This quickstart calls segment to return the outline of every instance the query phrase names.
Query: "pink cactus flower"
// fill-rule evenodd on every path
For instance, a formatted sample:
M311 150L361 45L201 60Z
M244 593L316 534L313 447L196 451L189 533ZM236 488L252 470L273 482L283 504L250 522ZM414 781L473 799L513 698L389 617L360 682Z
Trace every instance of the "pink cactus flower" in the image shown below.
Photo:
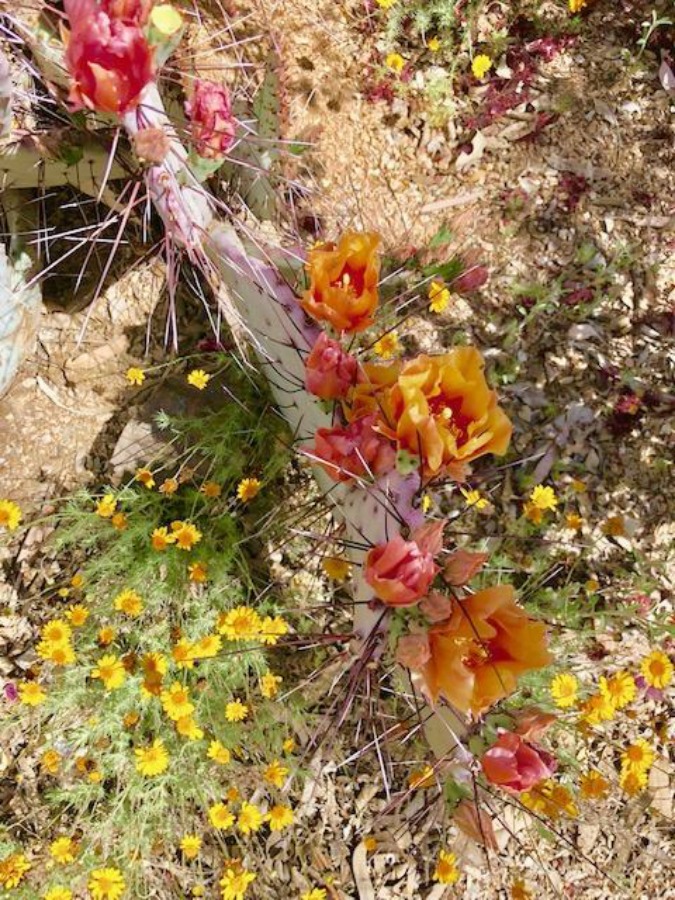
M396 607L413 605L425 596L438 570L430 553L423 552L415 541L405 541L399 534L389 541L370 550L366 557L364 577L378 598L387 605Z
M490 782L506 790L517 793L529 790L537 783L550 777L556 769L556 762L549 753L523 740L521 736L504 730L499 735L497 742L482 756L481 763L484 774Z
M443 572L443 577L447 584L457 587L467 584L481 569L488 558L488 554L484 553L471 552L460 548L452 553L448 558L445 564Z
M356 358L345 352L339 342L331 339L322 331L305 363L305 384L308 391L319 398L327 400L344 398L357 379L358 364Z
M100 5L101 10L108 15L111 20L118 20L130 24L141 26L146 24L155 1L156 0L101 0Z
M435 557L443 548L443 532L446 524L445 520L426 522L415 530L411 535L411 539L415 541L423 553L429 553Z
M225 86L211 81L196 80L192 97L185 105L186 112L191 120L191 136L197 154L202 158L217 159L226 155L234 142L236 130L236 122L232 113L229 92Z
M402 636L399 640L396 649L396 661L403 666L415 670L419 670L427 663L430 658L430 648L428 636L426 632L421 632Z
M311 456L316 457L327 473L336 481L346 481L369 474L379 476L393 469L395 464L395 451L390 442L374 431L373 426L376 416L370 415L356 420L345 427L319 428L315 435L315 446L308 450Z
M152 51L140 27L110 16L92 0L64 0L64 6L71 28L64 36L67 44L65 62L72 79L69 100L73 109L87 108L120 116L137 106L142 91L154 76L154 69Z

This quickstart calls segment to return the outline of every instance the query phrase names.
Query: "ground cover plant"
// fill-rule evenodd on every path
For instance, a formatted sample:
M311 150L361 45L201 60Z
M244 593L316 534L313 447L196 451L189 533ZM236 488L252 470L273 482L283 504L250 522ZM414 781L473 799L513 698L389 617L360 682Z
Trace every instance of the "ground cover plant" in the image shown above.
M528 177L494 191L490 213L504 245L548 233L563 220L559 247L502 279L500 301L493 304L489 240L442 192L416 237L373 214L345 215L328 178L324 197L307 189L331 161L305 121L304 84L294 79L295 6L271 23L269 7L177 6L132 0L67 0L4 13L2 87L6 161L2 373L8 424L18 419L14 398L34 384L52 413L24 430L72 439L52 411L101 423L74 438L77 451L56 477L38 439L18 457L24 419L4 431L9 479L0 501L3 548L3 805L0 883L9 896L57 899L157 896L269 897L640 896L658 884L671 891L672 505L668 446L672 438L672 316L656 243L647 259L638 240L613 241L617 215L602 234L584 229L600 187L597 167L563 160L540 197ZM601 3L580 5L419 4L405 11L390 3L349 10L347 27L363 62L355 88L386 136L414 128L421 114L432 128L455 128L453 167L466 178L502 146L493 135L524 109L526 145L544 144L571 102L542 103L542 82L577 49ZM666 106L670 96L667 9L633 19L627 3L631 66L650 73ZM79 311L60 295L40 332L35 380L17 381L17 369L32 351L41 296L54 306L54 271L94 295ZM673 210L634 188L642 228L662 229ZM429 89L425 66L443 58L442 93ZM78 223L52 229L48 215L78 211ZM69 351L50 359L60 330L74 333ZM22 479L35 469L38 486L32 497ZM40 180L25 175L39 158ZM427 165L446 165L433 148Z

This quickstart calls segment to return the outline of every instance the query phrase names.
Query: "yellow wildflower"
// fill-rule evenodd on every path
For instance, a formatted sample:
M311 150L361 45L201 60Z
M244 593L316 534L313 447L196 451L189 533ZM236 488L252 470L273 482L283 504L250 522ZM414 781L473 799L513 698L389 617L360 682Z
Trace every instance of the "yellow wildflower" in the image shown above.
M668 686L672 679L674 670L673 665L668 656L660 650L655 650L642 660L640 668L641 673L647 684L651 687L658 689L662 689Z
M637 772L647 772L651 767L656 757L655 751L645 739L638 739L624 750L621 755L622 768L624 771L629 770Z
M70 837L64 836L52 842L49 847L49 853L56 862L62 865L65 865L74 861L78 851L78 846Z
M391 8L398 0L376 0L378 6L383 9L387 10Z
M14 853L4 858L0 863L0 885L7 889L11 889L19 885L26 873L30 870L31 866L24 854L20 853Z
M437 37L433 37L427 40L427 48L430 52L435 53L439 51L441 47L441 40Z
M248 715L249 707L238 699L235 700L227 703L225 709L225 716L228 722L239 722L245 720Z
M223 803L217 803L210 807L208 813L210 822L213 827L219 830L225 830L233 825L235 818L227 805Z
M207 753L208 757L221 765L227 765L231 759L231 755L229 750L223 746L221 742L217 740L213 740L210 744Z
M194 668L193 645L185 639L181 639L173 646L171 653L173 659L179 669L190 669Z
M201 391L205 389L211 377L204 370L198 369L194 369L187 375L187 383Z
M97 639L99 644L102 646L106 646L113 642L116 634L115 630L112 626L106 625L99 630Z
M391 359L400 349L400 345L397 332L391 331L381 337L373 346L374 353L383 360Z
M98 516L102 518L110 518L114 515L117 505L117 501L113 494L106 494L101 500L97 501L95 511Z
M19 506L11 500L0 499L0 529L10 531L14 531L19 526L22 516L22 512Z
M29 682L21 682L18 686L18 695L21 703L28 706L38 706L46 700L47 695L39 684L33 680Z
M444 850L440 850L439 858L433 876L434 880L442 884L454 884L459 878L460 874L456 864L456 857L454 853Z
M309 891L304 893L301 898L301 900L326 900L327 896L326 890L322 888L314 888Z
M179 549L188 551L202 539L202 534L191 522L173 521L171 525L175 542Z
M104 685L107 690L113 690L121 687L125 680L126 674L122 661L114 655L110 654L100 658L97 665L92 671L92 677L101 679Z
M261 490L262 482L256 478L245 478L240 481L237 487L236 492L237 497L241 502L246 503L255 498Z
M169 496L174 494L178 491L179 487L179 483L177 479L173 478L167 478L161 484L158 489L160 493L164 494Z
M72 891L68 888L61 886L54 886L47 890L47 891L43 896L43 900L72 900L73 896Z
M126 515L122 512L117 512L113 514L110 520L112 525L116 530L121 531L125 530L128 526L128 520Z
M222 487L218 484L212 481L208 481L203 484L200 490L207 498L212 499L218 498L222 492Z
M488 55L480 54L473 58L471 69L475 78L481 80L493 66L492 60Z
M333 557L325 557L322 562L322 567L326 575L330 578L341 583L351 576L351 564L345 559Z
M167 527L161 527L154 529L151 535L151 545L153 549L159 552L166 550L170 544L175 543L175 536L169 533Z
M278 695L279 686L283 681L282 677L274 674L269 670L260 677L260 689L263 696L267 699L273 699Z
M88 608L81 604L76 604L71 606L70 606L66 612L66 617L73 627L80 627L85 624L89 616L90 612Z
M155 480L151 471L146 468L141 468L136 471L135 480L143 484L148 489L152 489L155 485Z
M253 608L246 606L239 606L221 615L218 621L218 631L229 640L250 640L259 636L262 624L259 615Z
M294 815L291 808L283 805L275 805L270 810L267 816L268 823L272 832L280 831L287 827L291 826L294 822Z
M615 717L616 709L610 699L602 693L598 693L593 695L581 704L580 710L582 720L588 725L594 726L599 724L604 721L610 721Z
M265 821L265 817L258 807L244 800L241 806L237 821L237 828L242 834L247 835L253 832L257 832Z
M612 704L618 710L622 709L634 700L637 691L634 679L628 672L622 671L616 673L608 679L601 675L599 681L599 690Z
M429 284L427 293L429 301L429 311L435 313L439 314L445 311L449 304L451 295L449 290L443 281L436 280L432 280Z
M413 771L408 778L408 784L411 790L423 789L432 786L435 782L434 768L427 764L422 767Z
M568 708L574 706L577 700L578 686L578 680L574 675L567 673L561 673L553 678L550 685L550 692L556 706L560 708Z
M228 860L224 873L219 883L221 888L221 894L222 900L244 900L244 896L249 886L256 878L256 874L243 868L238 860Z
M143 610L144 606L142 599L136 591L130 589L126 589L116 596L113 601L114 609L130 617L136 617L140 615Z
M60 619L54 619L46 623L41 630L41 636L44 642L55 644L64 644L69 641L72 635L72 630L69 624Z
M203 562L195 562L188 565L188 574L190 582L199 583L203 583L207 582L208 578L207 563Z
M130 384L138 386L142 385L146 377L144 371L137 367L129 367L125 377Z
M554 510L557 506L558 500L554 491L550 486L537 485L533 489L530 495L530 502L538 509L542 511Z
M152 744L144 748L136 748L134 752L136 757L136 769L142 775L148 777L154 777L165 772L169 765L169 757L161 738L156 738Z
M583 518L576 513L568 513L565 518L566 528L570 530L577 531L581 531L583 526L584 522Z
M391 69L396 72L399 73L405 68L405 60L398 52L389 52L385 58L385 63L386 67Z
M202 846L202 840L197 835L191 834L187 834L180 840L180 848L186 859L191 860L196 858Z
M273 760L264 771L263 776L264 779L267 783L279 788L283 787L285 779L289 772L289 769L281 764L279 760Z
M582 798L586 799L599 800L604 799L609 794L609 782L596 770L592 770L582 776L580 780L580 791Z
M176 721L184 717L189 716L194 712L194 706L190 701L188 689L179 682L175 680L168 690L161 692L160 699L164 710L171 720Z
M201 740L204 736L204 731L200 728L195 719L190 716L186 716L176 720L176 729L180 735L190 740Z
M126 885L121 872L115 868L109 867L92 871L88 884L88 889L91 894L92 900L118 900L123 895Z
M486 509L489 505L489 500L483 496L479 490L475 489L467 490L460 487L460 490L465 499L467 506L474 507L478 510Z
M50 748L43 753L40 759L40 762L43 768L51 775L55 775L58 773L62 759L61 753L52 748Z
M264 645L273 646L277 644L279 638L287 634L289 630L288 623L280 616L274 617L265 617L261 622L259 639Z
M575 14L579 12L584 9L587 4L588 0L568 0L570 13Z
M647 783L647 775L646 771L627 768L622 771L619 779L619 783L622 790L630 796L636 796L642 792L646 787Z
M291 737L284 739L282 746L284 753L288 754L292 754L295 750L297 745L295 739Z
M203 659L215 657L220 650L222 645L221 637L217 634L207 634L193 644L190 654L191 659Z

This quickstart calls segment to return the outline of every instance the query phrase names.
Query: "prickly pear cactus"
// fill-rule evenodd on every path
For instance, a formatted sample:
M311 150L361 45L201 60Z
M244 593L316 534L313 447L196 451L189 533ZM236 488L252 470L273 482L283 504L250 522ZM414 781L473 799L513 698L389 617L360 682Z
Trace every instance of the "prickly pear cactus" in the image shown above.
M38 284L27 284L27 274L31 266L30 257L25 253L21 253L14 259L9 257L4 247L0 245L0 398L7 392L23 359L30 353L36 336L40 312L41 294Z

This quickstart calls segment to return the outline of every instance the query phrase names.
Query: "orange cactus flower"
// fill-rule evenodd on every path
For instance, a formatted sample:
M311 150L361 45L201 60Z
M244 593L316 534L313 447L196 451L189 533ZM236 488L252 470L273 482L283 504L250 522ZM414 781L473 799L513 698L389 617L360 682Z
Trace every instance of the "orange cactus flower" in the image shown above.
M307 267L311 285L300 301L303 308L313 319L330 323L337 332L353 333L362 331L371 325L378 300L379 261L377 255L377 250L380 240L378 234L347 231L337 244L328 243L309 251Z
M485 589L454 605L453 612L447 622L437 624L429 630L430 659L420 671L425 691L433 702L441 696L458 709L478 715L515 690L518 676L527 671L544 667L553 660L547 648L544 624L530 619L525 611L517 605L513 588L508 584Z
M350 388L356 381L358 366L356 358L344 351L339 342L331 339L322 331L314 344L305 364L305 384L308 391L319 398L327 400L341 398L346 396Z
M438 570L431 553L424 550L414 541L406 541L398 534L389 541L373 547L366 556L364 578L374 591L375 595L387 605L396 607L413 605L425 596Z

